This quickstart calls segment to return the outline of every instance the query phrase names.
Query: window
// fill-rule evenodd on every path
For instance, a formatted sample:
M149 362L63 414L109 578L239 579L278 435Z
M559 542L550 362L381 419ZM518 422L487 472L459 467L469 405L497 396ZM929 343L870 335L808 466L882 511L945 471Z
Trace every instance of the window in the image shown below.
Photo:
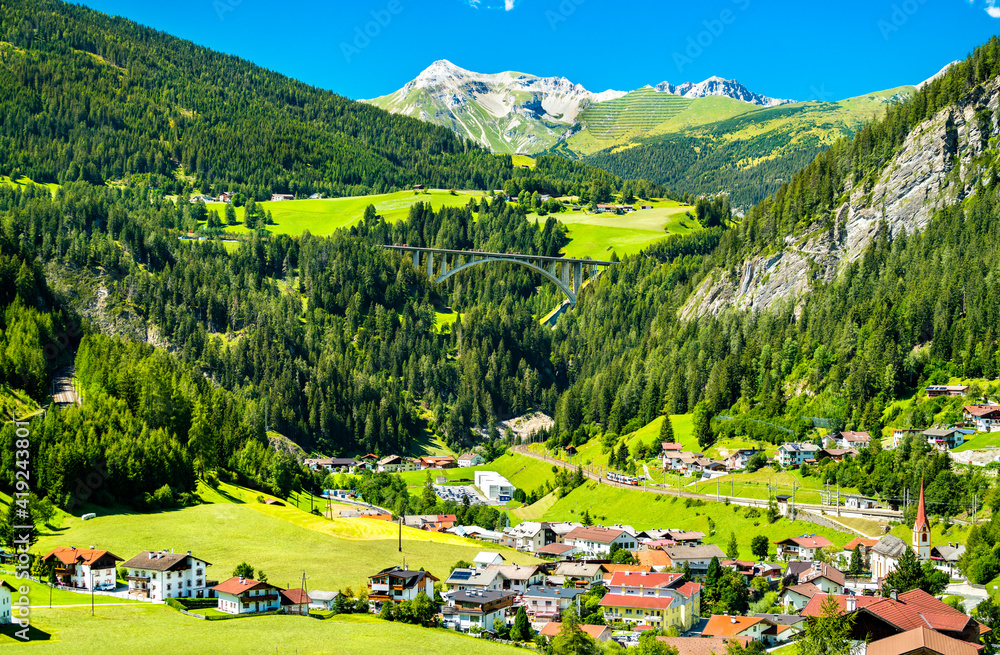
M172 587L170 583L168 583L166 588L167 588L168 591L171 590L171 586Z

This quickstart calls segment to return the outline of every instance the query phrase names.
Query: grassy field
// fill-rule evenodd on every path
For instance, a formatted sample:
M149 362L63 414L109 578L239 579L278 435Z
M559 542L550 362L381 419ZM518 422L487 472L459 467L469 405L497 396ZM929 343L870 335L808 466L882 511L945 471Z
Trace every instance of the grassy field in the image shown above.
M941 522L934 522L933 517L928 517L932 520L931 531L931 543L937 545L951 543L964 544L968 538L969 530L969 526L960 524L954 524L946 530ZM904 525L899 525L891 528L891 533L903 540L908 544L912 542L912 526Z
M491 655L514 652L513 648L494 644L441 629L431 629L384 621L369 615L339 615L323 621L297 616L269 616L220 621L204 621L188 617L164 606L143 605L129 607L103 607L91 618L89 608L37 609L32 616L34 642L19 647L18 652L60 655L111 655L140 653L264 655L285 654L321 654L368 655L372 653L405 652L415 655L436 655L459 652L469 655ZM9 627L0 638L0 644L19 644L9 635Z
M1000 432L991 432L989 433L979 433L969 436L963 444L953 451L959 452L971 450L993 448L1000 448Z
M768 524L763 514L756 518L744 516L751 508L712 502L688 507L686 501L673 496L647 493L639 490L616 488L595 482L588 482L561 499L544 499L517 513L525 520L579 520L585 510L598 522L608 525L615 523L628 524L639 530L653 528L697 530L706 533L705 543L714 543L725 549L731 532L736 534L740 549L740 557L752 559L749 548L751 538L759 534L765 534L771 542L793 536L813 533L823 535L840 547L856 536L803 521L790 522L783 518L772 524ZM715 529L712 534L710 519Z
M50 192L54 193L61 185L54 183L37 183L24 176L20 177L17 181L13 181L9 176L0 176L0 184L23 189L30 185L35 185L47 188Z
M398 524L368 519L329 519L307 513L292 506L272 506L256 502L257 492L223 484L217 492L202 485L198 491L207 503L178 510L147 514L105 514L85 522L72 517L66 520L60 531L42 535L35 550L46 552L53 547L84 544L107 549L126 559L145 549L171 548L177 551L191 550L214 565L210 571L211 579L226 580L239 562L245 561L267 573L270 580L279 585L295 584L305 569L309 588L331 590L365 585L368 574L403 561L415 568L422 566L439 577L446 577L451 566L459 559L471 560L484 546L456 536L403 528L403 553L397 551ZM530 556L501 548L508 559L526 563L534 560Z
M594 259L608 259L613 251L622 256L637 253L653 242L668 236L666 229L671 233L684 234L700 229L698 222L685 216L692 207L670 200L659 200L640 203L653 205L653 209L639 210L626 215L602 214L590 214L582 211L554 214L556 218L568 227L568 236L573 240L564 248L564 254L569 257L590 257Z
M530 168L535 168L535 161L531 156L516 154L512 154L512 162L515 167L520 166L524 166Z
M360 221L368 205L374 205L378 213L387 220L393 222L405 219L408 214L410 206L418 202L431 203L437 210L442 206L465 206L472 195L484 195L479 192L456 192L454 196L448 190L430 190L425 192L404 191L388 194L327 199L283 201L273 202L267 201L258 203L258 207L271 213L275 224L268 227L271 233L297 235L307 231L314 235L325 236L342 227L346 227ZM215 211L222 218L224 205L220 203L207 204L208 211ZM235 234L248 232L242 225L228 227L227 231ZM237 216L242 223L244 213L242 208L236 208Z
M553 478L552 465L530 457L513 453L508 453L487 464L475 467L456 468L430 472L435 483L438 476L444 476L451 480L465 479L474 480L474 471L494 471L505 477L518 488L528 491L534 490L546 481ZM418 495L426 480L427 471L409 471L398 474L404 479L414 495Z
M51 599L52 606L68 605L91 604L91 597L89 593L81 593L53 588L47 585L29 580L20 580L15 578L13 567L9 566L0 567L0 580L5 580L19 590L23 586L28 585L28 596L32 606L41 606L48 607ZM124 600L120 598L94 594L93 601L95 605L114 603L135 603L140 601Z

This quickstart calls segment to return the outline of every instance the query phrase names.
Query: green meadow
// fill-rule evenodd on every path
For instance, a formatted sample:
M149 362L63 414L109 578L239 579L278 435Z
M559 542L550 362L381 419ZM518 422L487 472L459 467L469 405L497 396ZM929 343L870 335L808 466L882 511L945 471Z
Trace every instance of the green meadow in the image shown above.
M653 205L652 209L638 210L626 215L602 214L592 214L581 211L554 214L556 218L567 227L571 241L564 249L565 256L581 258L608 259L614 251L620 257L637 253L652 243L671 234L685 234L701 229L697 221L686 216L692 206L669 200L659 200L634 203Z

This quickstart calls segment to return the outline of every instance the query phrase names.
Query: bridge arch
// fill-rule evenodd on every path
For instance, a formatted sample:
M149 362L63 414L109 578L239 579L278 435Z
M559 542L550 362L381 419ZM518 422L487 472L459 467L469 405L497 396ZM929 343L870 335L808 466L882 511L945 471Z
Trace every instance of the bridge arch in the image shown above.
M490 257L488 256L481 259L474 259L463 263L435 279L435 282L440 283L457 273L472 267L490 262L505 262L514 263L528 268L540 274L556 285L564 294L568 298L570 305L575 305L577 298L576 294L570 287L557 277L543 268L522 259L517 258L497 257Z

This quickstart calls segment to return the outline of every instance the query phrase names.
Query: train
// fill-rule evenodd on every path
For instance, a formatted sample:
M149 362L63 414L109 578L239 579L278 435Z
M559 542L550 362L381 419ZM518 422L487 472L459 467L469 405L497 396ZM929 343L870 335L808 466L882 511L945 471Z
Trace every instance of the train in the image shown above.
M606 475L607 479L616 483L634 486L638 486L641 480L637 477L612 472L608 472Z

